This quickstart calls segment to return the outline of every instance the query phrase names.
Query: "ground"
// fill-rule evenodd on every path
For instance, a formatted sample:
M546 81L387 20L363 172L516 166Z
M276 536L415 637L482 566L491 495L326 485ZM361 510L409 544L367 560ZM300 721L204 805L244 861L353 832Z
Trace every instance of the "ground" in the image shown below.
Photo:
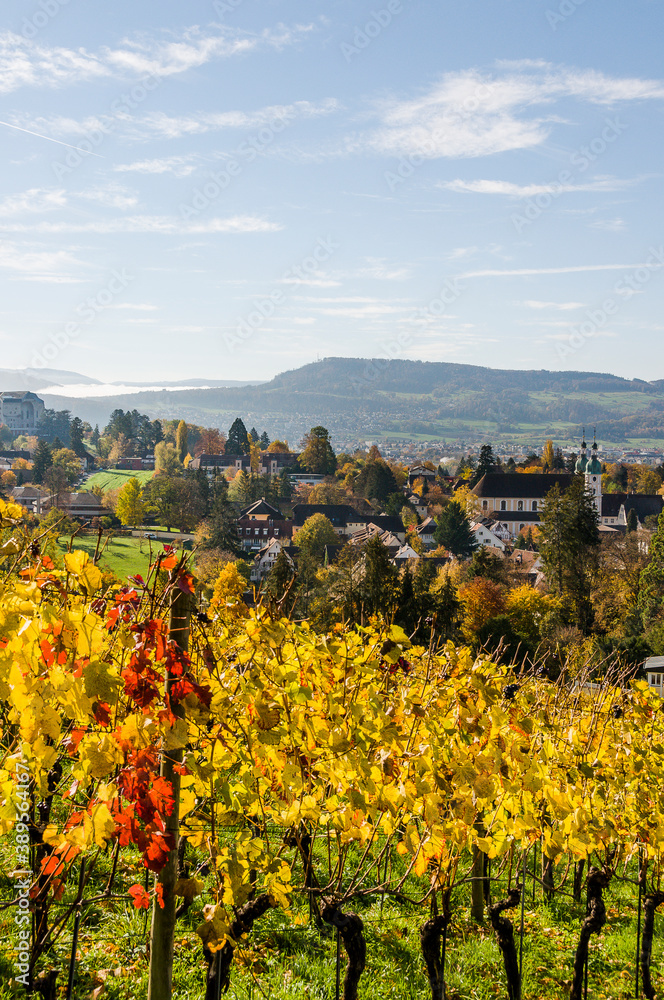
M162 551L163 547L158 541L132 537L119 537L113 538L108 542L105 536L102 540L103 552L99 561L100 567L110 569L121 579L138 574L146 576L150 560L150 546L152 547L153 559L156 553ZM74 541L73 548L83 550L93 556L96 550L97 540L97 535L89 535L83 537L77 536ZM59 543L59 547L62 552L66 551L68 539L62 537Z
M111 469L97 472L88 478L85 484L85 489L90 491L94 487L100 487L104 491L122 488L130 478L134 477L138 479L141 484L147 483L154 475L154 471L138 471Z

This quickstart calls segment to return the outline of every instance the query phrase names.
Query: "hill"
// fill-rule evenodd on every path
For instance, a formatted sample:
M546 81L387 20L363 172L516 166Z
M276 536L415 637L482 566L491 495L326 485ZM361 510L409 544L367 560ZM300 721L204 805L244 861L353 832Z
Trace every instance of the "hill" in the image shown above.
M325 423L337 444L386 437L439 439L467 444L484 439L536 446L550 436L560 443L576 441L582 425L596 428L604 444L664 443L664 380L649 382L599 372L495 369L453 363L376 359L329 358L282 373L266 383L242 387L188 388L79 399L67 398L65 386L61 396L48 396L51 407L70 409L84 419L103 425L113 408L138 409L154 418L177 417L226 429L239 413L248 425L297 442L313 423Z

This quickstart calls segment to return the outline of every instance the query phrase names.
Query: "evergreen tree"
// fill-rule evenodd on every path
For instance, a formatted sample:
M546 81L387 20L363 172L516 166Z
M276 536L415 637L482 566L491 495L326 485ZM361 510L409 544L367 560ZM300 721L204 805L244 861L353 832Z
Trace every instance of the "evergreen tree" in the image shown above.
M32 477L34 482L38 484L43 484L47 469L52 465L52 457L51 452L47 444L44 440L39 440L33 456L33 464Z
M626 527L626 532L630 533L638 530L638 520L635 508L631 508L627 516Z
M270 443L270 438L265 430L260 437L260 444L261 450L265 451L268 450Z
M458 500L451 500L443 510L437 519L437 526L434 535L436 541L447 549L458 559L470 557L478 546L471 528L470 521L463 505Z
M474 487L484 476L492 471L496 463L496 458L490 444L486 444L481 447L480 454L476 470L471 477L469 484L470 488Z
M267 577L264 589L271 603L281 605L280 610L284 615L288 610L282 603L286 594L291 586L295 573L293 564L282 548L278 554L274 564Z
M288 468L284 466L278 478L277 491L278 498L288 501L292 499L294 489Z
M303 440L303 450L299 459L301 467L313 474L326 475L331 475L335 472L337 463L335 454L330 443L328 430L320 425L312 428Z
M377 534L364 547L364 577L362 585L362 596L365 615L381 614L389 617L399 593L398 586L398 572L390 560L389 552Z
M561 492L557 484L546 496L541 511L541 531L539 547L550 587L556 593L569 599L575 611L576 625L587 633L592 623L593 611L590 599L591 575L597 564L600 540L598 514L592 497L586 489L584 476L577 475L567 491Z
M239 553L240 548L236 524L236 514L228 495L228 485L226 479L221 477L211 485L209 503L209 512L206 522L206 534L201 546L204 550L215 549L228 550L234 553Z
M91 436L91 443L94 448L97 449L99 444L100 437L100 433L99 429L98 424L96 424Z
M638 606L645 628L649 627L663 617L664 607L664 514L660 514L657 528L650 542L648 557L648 562L641 572L639 580L639 587Z
M516 463L513 457L511 455L507 461L506 468L508 473L516 473Z
M85 449L83 441L83 422L79 417L74 417L71 422L70 429L70 438L71 448L77 456L81 457L85 456Z
M228 437L225 446L225 453L232 455L243 455L248 453L250 447L246 428L240 417L236 417L229 430Z
M456 631L462 618L462 604L458 597L457 592L449 576L447 576L442 587L435 596L434 611L437 625L445 637L451 637Z
M419 606L415 595L413 577L409 566L407 565L402 572L398 591L397 606L395 621L409 634L413 632L419 620Z
M251 439L255 443L259 443L260 439L257 429L253 426L250 432L249 431Z
M394 474L385 461L380 460L368 462L355 480L353 492L369 500L377 500L382 507L391 495L398 493L398 485Z

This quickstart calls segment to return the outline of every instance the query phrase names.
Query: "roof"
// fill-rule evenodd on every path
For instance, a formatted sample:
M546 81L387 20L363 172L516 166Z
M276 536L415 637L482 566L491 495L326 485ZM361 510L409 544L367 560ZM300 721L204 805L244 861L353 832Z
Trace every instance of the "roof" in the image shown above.
M36 400L43 403L43 400L36 394L30 391L23 391L19 390L17 391L4 391L0 392L0 397L4 400Z
M550 490L557 484L562 491L570 487L574 476L570 473L543 474L539 473L486 473L471 491L475 496L490 498L504 498L543 499ZM504 512L500 512L501 518Z
M602 517L619 517L621 506L625 505L625 515L629 515L630 510L635 510L638 520L643 522L647 516L660 516L664 505L664 498L660 495L613 493L602 495Z
M541 516L541 512L537 511L496 511L495 525L499 526L501 522L511 522L518 521L524 524L529 523L540 524ZM493 527L491 530L495 530Z
M336 527L344 527L349 523L366 523L367 515L359 514L351 505L337 504L302 504L294 504L293 511L293 521L295 526L301 527L308 518L318 513L323 514Z
M255 517L267 515L271 517L280 520L284 517L278 508L266 501L265 497L263 497L242 509L240 513L240 517Z
M47 495L45 492L33 486L22 486L20 487L14 487L11 492L14 497L24 497L26 498L31 497L36 498Z
M654 656L646 658L642 668L647 672L652 671L660 671L664 670L664 656Z

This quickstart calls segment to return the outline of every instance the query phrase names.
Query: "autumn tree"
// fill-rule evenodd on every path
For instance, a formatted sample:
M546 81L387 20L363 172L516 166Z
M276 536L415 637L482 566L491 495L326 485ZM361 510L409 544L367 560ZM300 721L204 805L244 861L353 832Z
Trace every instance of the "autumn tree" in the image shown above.
M175 448L177 456L180 462L183 464L188 453L188 434L186 422L184 420L180 420L177 427Z
M312 474L327 475L333 475L336 469L336 457L329 439L329 433L327 429L319 425L311 429L302 442L303 448L299 461L301 466Z
M548 439L545 443L542 455L542 464L545 470L551 471L554 467L556 458L552 439Z
M67 448L62 448L53 452L52 457L52 462L53 466L62 469L65 474L68 483L71 484L81 475L81 463L75 452L71 449Z
M155 467L156 471L171 477L177 475L182 471L183 467L176 449L172 444L162 441L155 448Z
M458 594L463 606L462 632L465 639L472 644L476 641L479 630L492 618L505 612L505 593L503 588L492 581L482 577L476 577L459 588Z
M323 513L315 513L305 520L303 526L296 532L295 543L299 548L301 557L309 560L316 564L320 564L323 558L325 546L339 544L339 537L329 519Z
M217 428L201 428L199 436L194 449L195 458L201 454L214 455L220 455L224 453L226 438Z
M142 524L145 511L145 503L143 499L141 484L136 477L130 477L118 494L116 509L116 513L123 525L138 525Z

